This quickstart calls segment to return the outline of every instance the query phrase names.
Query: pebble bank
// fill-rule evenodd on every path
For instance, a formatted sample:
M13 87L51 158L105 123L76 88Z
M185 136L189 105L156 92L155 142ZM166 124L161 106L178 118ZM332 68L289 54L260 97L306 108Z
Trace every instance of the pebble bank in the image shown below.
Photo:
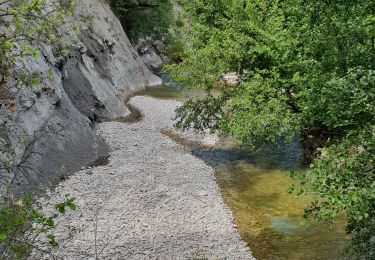
M250 250L237 232L233 217L223 200L216 182L213 169L192 155L188 151L160 132L163 129L172 128L175 109L181 104L177 101L157 99L138 95L129 101L131 105L140 109L144 116L142 120L135 123L107 122L99 124L97 131L106 141L110 149L109 164L79 171L60 184L43 204L46 211L51 210L51 206L67 197L76 197L77 211L67 213L63 219L59 219L59 225L56 231L58 241L64 241L55 253L65 259L209 259L253 259ZM208 136L204 138L189 133L185 137L198 139L206 145L215 143L216 136Z

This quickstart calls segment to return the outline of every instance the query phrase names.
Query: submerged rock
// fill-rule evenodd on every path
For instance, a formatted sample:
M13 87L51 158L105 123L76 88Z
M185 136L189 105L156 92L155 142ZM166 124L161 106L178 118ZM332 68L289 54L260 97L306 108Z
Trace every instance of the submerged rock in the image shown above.
M283 234L290 235L295 233L298 231L299 227L291 218L287 217L272 217L270 224L270 227L279 234Z

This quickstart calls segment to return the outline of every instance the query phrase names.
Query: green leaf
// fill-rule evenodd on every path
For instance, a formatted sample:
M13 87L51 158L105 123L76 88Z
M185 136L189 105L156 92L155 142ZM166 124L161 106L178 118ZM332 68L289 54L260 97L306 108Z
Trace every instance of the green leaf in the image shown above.
M7 236L5 233L0 233L0 241L2 241L6 240Z

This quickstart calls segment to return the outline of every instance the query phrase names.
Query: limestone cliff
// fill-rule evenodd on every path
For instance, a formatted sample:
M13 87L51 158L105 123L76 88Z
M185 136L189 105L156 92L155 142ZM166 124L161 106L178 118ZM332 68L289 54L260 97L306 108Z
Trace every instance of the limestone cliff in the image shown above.
M12 116L12 126L10 131L1 130L0 138L3 143L9 142L14 151L14 163L23 165L8 178L23 191L27 187L35 187L35 184L43 184L56 178L61 178L84 165L94 161L98 158L101 146L94 133L93 129L97 121L123 116L129 113L123 101L130 95L149 86L161 84L161 80L150 72L143 63L129 41L120 23L104 0L77 0L76 14L63 29L69 33L62 36L61 44L68 47L69 53L63 56L56 54L56 48L44 44L40 45L41 55L37 60L31 59L19 65L33 73L50 74L50 80L46 80L39 86L33 89L24 89L18 93L15 101L17 109ZM80 30L73 30L73 26L77 26Z

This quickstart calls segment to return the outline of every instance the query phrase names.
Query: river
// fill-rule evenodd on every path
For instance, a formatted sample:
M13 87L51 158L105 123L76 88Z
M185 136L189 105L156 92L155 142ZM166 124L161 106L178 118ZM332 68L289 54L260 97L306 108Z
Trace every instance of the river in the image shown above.
M341 258L342 251L349 237L345 233L346 222L344 218L338 218L330 230L319 223L309 223L302 218L303 210L308 202L308 198L298 199L293 195L288 194L288 189L294 183L288 173L292 170L299 172L304 171L299 159L300 150L298 142L276 146L268 146L256 152L240 146L229 138L222 138L214 149L207 149L200 147L192 147L192 153L203 160L215 169L217 180L226 203L232 211L235 218L239 233L248 244L257 259L301 259L308 260L325 259L329 260ZM184 100L188 97L202 95L203 91L194 89L190 90L184 90L174 83L150 89L138 94L164 99L171 99Z

